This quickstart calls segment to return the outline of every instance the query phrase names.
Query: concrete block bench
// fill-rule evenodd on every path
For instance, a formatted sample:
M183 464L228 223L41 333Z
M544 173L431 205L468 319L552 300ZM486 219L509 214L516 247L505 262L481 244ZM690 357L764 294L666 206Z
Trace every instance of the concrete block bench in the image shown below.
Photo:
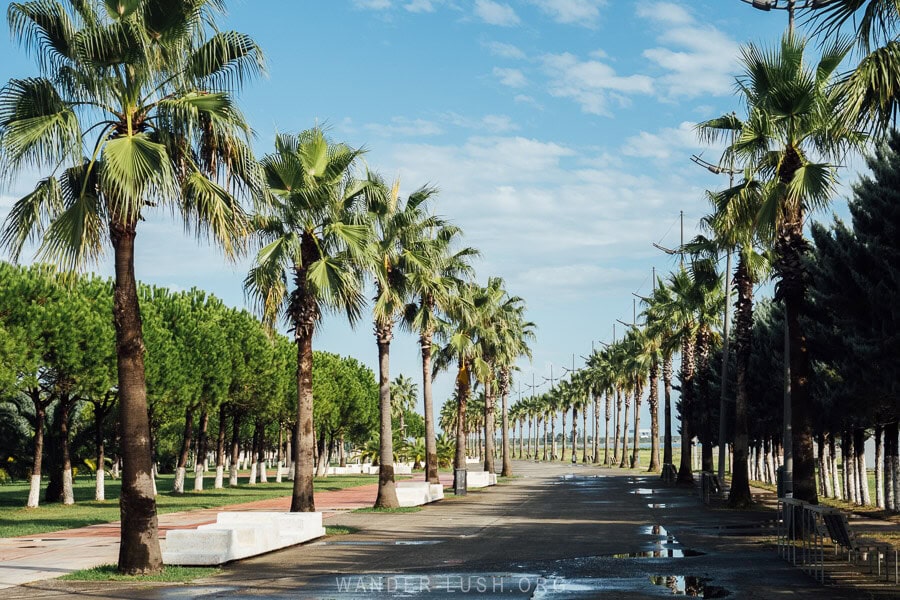
M408 475L412 474L412 465L407 463L394 463L394 475Z
M164 564L183 565L216 565L277 550L326 535L322 522L322 513L286 513L262 511L218 512L216 524L200 525L197 529L173 530L167 533L163 558Z
M443 486L439 484L430 484L424 481L401 481L396 483L396 489L399 503L401 507L412 506L417 506L444 499Z
M468 471L466 476L467 478L467 488L481 488L496 485L496 474L483 471Z

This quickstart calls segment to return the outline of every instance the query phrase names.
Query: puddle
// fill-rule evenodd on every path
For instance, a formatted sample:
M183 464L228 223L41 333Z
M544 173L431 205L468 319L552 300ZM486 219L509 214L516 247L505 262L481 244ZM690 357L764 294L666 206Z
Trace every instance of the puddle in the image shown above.
M651 503L647 505L647 506L652 509L663 509L668 507L669 505L665 503Z
M635 558L679 558L703 556L705 553L697 550L682 548L661 547L657 549L638 552L613 554L612 558L622 559Z
M650 495L654 494L654 489L650 488L638 488L634 490L631 490L629 493L640 495Z
M730 592L724 588L714 586L709 584L710 579L693 576L652 576L649 578L652 585L666 588L670 591L672 595L678 595L705 598L724 598L729 596Z

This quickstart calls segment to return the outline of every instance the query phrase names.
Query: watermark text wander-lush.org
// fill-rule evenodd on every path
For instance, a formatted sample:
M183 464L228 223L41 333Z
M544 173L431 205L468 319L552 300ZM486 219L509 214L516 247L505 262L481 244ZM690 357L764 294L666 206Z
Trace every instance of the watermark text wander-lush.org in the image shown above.
M367 594L376 593L421 594L425 593L460 594L478 593L505 594L528 594L559 591L555 587L562 584L561 580L533 575L507 573L490 575L478 574L412 575L375 575L335 576L336 591L340 593Z

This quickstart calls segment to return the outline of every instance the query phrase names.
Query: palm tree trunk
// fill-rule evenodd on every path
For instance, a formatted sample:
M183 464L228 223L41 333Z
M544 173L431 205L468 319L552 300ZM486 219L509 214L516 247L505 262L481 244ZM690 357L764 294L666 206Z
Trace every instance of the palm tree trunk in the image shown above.
M162 569L162 559L158 536L158 523L153 486L149 423L146 394L142 327L134 268L135 223L126 223L115 217L110 222L110 234L114 252L115 277L113 314L116 334L117 368L120 404L120 435L123 464L120 498L120 549L118 559L118 571L130 575L156 573Z
M631 406L631 402L627 391L623 391L624 401L624 411L622 439L622 453L618 468L625 468L628 464L628 432L629 414Z
M484 383L485 400L484 407L484 436L485 442L484 465L484 470L490 473L495 473L495 440L494 436L495 424L495 408L494 387L490 375Z
M552 461L558 459L556 436L555 432L556 420L556 413L555 410L551 413L551 431L550 435L551 445L551 453L550 460ZM563 432L565 431L565 418L566 414L563 410L562 419L562 424ZM565 443L565 435L563 434L563 443Z
M673 358L671 353L666 353L663 357L663 365L664 403L664 435L663 458L663 464L674 464L673 451L672 428L672 407L671 400L673 365Z
M573 463L578 460L578 407L572 404L572 458L571 460ZM563 437L565 437L566 433L563 429ZM563 451L563 457L565 457L565 451Z
M501 476L506 477L511 477L513 473L511 461L509 430L508 400L509 386L509 371L506 369L502 369L500 374L499 389L501 400L502 449L502 463Z
M589 406L588 402L585 402L582 412L583 438L583 442L582 463L588 463L588 407Z
M816 504L817 498L815 476L815 462L813 444L812 410L809 386L810 368L806 341L801 322L801 308L806 296L806 268L804 262L807 251L807 243L803 236L802 214L798 211L793 215L787 215L775 245L777 257L775 267L781 278L779 285L779 295L784 301L789 350L790 386L792 434L792 481L794 498ZM793 176L785 166L781 168L786 171L783 180L788 181L787 176ZM790 154L784 163L790 162Z
M600 463L599 446L600 411L600 396L594 391L592 391L593 401L593 443L592 447L593 451L593 456L592 461L594 465Z
M640 385L635 388L634 399L634 435L631 461L630 465L632 469L639 468L640 464L639 456L640 446L640 436L639 432L640 416L640 407L642 395L642 389Z
M470 385L468 368L464 361L460 361L457 378L457 418L456 449L454 461L454 466L456 470L462 470L466 469L466 412ZM454 474L454 489L458 488L460 482L456 482L456 471Z
M648 400L651 422L651 451L648 472L660 472L659 435L659 414L658 377L659 363L656 355L654 355L651 361L649 372L649 383L650 391Z
M291 508L291 512L315 512L315 506L313 489L314 469L314 446L312 376L312 340L313 330L312 325L297 329L295 334L298 350L297 388L298 398L297 421L295 425L295 434L297 442L293 449L294 476Z
M735 345L736 377L734 427L734 463L728 502L732 508L747 508L752 502L747 465L749 449L749 430L748 413L749 405L748 378L752 341L753 311L753 285L743 252L739 254L738 263L734 277L734 284L737 295L735 315Z
M613 465L619 462L619 442L621 433L622 413L622 408L623 404L621 395L622 393L620 388L616 386L615 392L616 408L614 426Z
M422 360L423 394L424 406L425 434L425 444L426 454L425 473L426 481L432 484L439 484L437 449L436 440L432 388L431 364L432 356L432 334L428 332L421 336L420 341Z
M564 461L566 457L566 413L569 409L563 406L562 412L563 416L563 423L562 434L563 440L562 455L558 457ZM556 415L553 415L553 459L557 458L556 452Z
M603 462L604 466L610 466L610 460L609 452L610 446L610 423L612 416L612 401L610 391L607 389L605 396L605 422L604 445L604 458Z
M678 473L677 482L681 484L693 484L692 466L692 444L693 432L691 426L691 412L693 408L694 351L693 342L686 336L682 343L682 362L680 411L681 415L681 459Z

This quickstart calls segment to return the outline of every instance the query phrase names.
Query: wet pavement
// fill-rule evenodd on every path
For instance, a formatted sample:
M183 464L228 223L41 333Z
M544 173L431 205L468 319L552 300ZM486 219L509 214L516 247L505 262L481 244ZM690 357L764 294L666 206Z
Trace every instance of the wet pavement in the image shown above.
M772 512L712 510L700 504L694 491L664 486L656 476L589 467L516 462L517 477L501 485L425 507L420 513L344 513L329 519L329 524L358 528L358 533L335 537L227 565L221 575L187 585L105 584L49 581L4 591L5 600L23 597L65 597L165 599L208 598L480 598L663 598L675 595L714 598L817 598L859 598L851 593L823 587L797 569L778 559L770 543Z

